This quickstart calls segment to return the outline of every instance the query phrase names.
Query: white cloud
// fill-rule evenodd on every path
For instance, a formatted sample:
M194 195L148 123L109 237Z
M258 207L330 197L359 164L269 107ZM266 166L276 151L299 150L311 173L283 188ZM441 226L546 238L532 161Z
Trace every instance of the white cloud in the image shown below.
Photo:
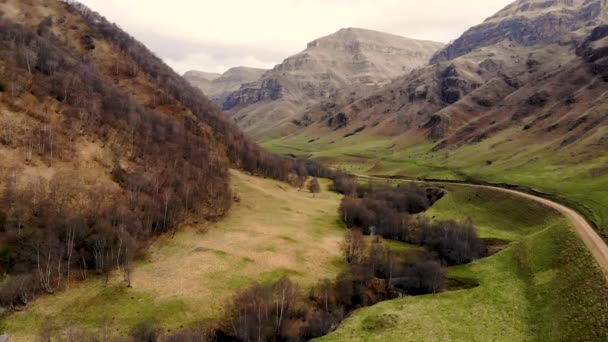
M259 0L174 0L170 1L148 0L80 0L142 41L179 72L194 69L209 71L222 71L233 66L270 67L285 58L304 49L307 42L332 33L344 27L358 27L378 30L413 38L447 42L454 39L470 26L476 25L508 4L512 0L469 0L465 1L443 0Z

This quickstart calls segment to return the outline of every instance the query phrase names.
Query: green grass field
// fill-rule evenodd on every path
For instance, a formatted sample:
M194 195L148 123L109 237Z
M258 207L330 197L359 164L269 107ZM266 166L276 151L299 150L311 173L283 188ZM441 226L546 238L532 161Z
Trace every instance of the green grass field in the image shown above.
M547 143L535 141L516 141L509 138L517 132L505 131L478 144L466 145L455 150L431 151L435 144L429 143L412 147L405 142L388 138L363 137L355 141L344 139L336 141L322 138L311 144L308 136L298 136L281 138L262 142L265 147L277 153L292 153L314 158L342 169L361 174L388 175L397 175L415 178L427 178L453 180L475 179L498 183L507 183L528 187L541 192L552 195L577 209L584 214L596 225L599 232L608 240L608 156L598 148L589 147L556 149ZM605 129L595 134L599 136L606 133ZM589 137L590 144L594 137Z
M451 277L475 280L481 285L473 289L445 292L441 294L404 298L385 302L355 312L333 333L319 341L575 341L602 341L608 338L608 284L592 258L567 222L557 213L538 204L524 201L519 198L489 190L481 190L449 184L447 197L439 201L428 213L436 218L472 218L483 237L501 238L512 241L510 247L491 257L448 270Z

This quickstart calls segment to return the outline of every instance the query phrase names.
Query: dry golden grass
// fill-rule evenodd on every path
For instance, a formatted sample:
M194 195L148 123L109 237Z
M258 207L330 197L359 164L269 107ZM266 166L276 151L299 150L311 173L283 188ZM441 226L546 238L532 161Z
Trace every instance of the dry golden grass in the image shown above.
M232 182L237 194L242 200L236 204L226 219L209 227L206 234L199 233L204 224L192 224L172 238L167 236L157 241L151 249L149 260L138 268L133 279L135 287L157 294L160 299L187 296L188 300L196 306L201 305L210 314L216 313L233 291L253 281L269 281L286 274L306 286L315 283L321 275L332 277L336 270L336 260L340 260L338 245L342 237L342 231L337 222L338 195L326 191L314 198L307 192L300 192L284 183L248 176L243 173L232 171Z
M110 321L116 334L123 334L143 319L156 318L168 329L175 329L217 317L235 292L253 282L269 282L286 275L305 288L326 277L334 278L342 265L339 244L343 236L343 229L338 220L337 211L341 196L325 190L314 198L310 193L297 190L282 182L254 177L232 170L232 187L241 200L234 205L227 218L218 223L206 224L192 221L173 237L165 236L153 243L146 259L136 265L133 275L133 289L126 289L119 274L114 276L107 288L103 288L99 279L92 279L73 285L70 289L52 296L41 297L29 305L25 311L14 314L0 322L0 329L14 335L14 341L32 341L40 327L51 321L60 336L69 326L77 326L94 331L100 328L106 321ZM324 189L329 183L321 182Z

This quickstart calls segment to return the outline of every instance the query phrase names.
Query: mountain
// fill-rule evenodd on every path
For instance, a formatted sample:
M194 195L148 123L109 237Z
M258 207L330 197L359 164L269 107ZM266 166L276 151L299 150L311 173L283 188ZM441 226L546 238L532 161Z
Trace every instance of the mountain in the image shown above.
M576 0L551 0L547 1L535 0L523 0L514 2L488 19L483 23L468 30L454 42L434 56L432 62L436 62L444 60L450 60L479 48L496 44L506 39L512 42L525 46L533 46L539 44L555 43L560 44L571 44L581 37L576 32L598 22L600 14L600 1Z
M347 28L328 36L310 42L304 51L288 58L267 73L256 82L243 85L240 90L234 92L228 96L223 105L223 109L247 132L257 137L279 135L294 129L293 119L307 108L322 101L348 99L361 96L388 83L394 78L407 73L415 68L426 64L433 54L443 47L441 43L415 40L375 31L353 28Z
M600 74L602 59L581 47L585 41L588 48L603 51L597 47L598 42L589 43L590 37L600 40L602 30L595 29L601 22L601 1L574 1L570 0L540 1L522 0L513 3L481 24L468 30L459 38L436 53L429 64L414 70L369 95L344 101L326 100L309 108L296 119L300 127L289 134L335 141L347 138L355 142L370 137L391 137L403 147L435 142L435 151L477 143L507 130L515 130L510 139L522 141L532 137L549 139L558 147L580 141L583 136L589 136L605 123L600 109L603 105L604 91L608 89ZM584 55L594 55L592 62Z
M196 71L189 71L184 74L184 78L194 86L202 90L204 94L221 107L229 94L240 89L241 85L251 83L257 81L268 70L254 68L242 67L236 67L230 69L223 74L219 74Z

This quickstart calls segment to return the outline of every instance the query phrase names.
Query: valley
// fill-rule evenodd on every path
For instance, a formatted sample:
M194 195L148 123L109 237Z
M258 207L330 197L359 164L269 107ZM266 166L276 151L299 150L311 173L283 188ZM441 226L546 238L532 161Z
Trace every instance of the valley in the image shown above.
M273 25L271 32L295 30L278 16L246 27L249 18L219 20L211 4L190 4L209 15L204 21L187 23L183 12L176 27L172 6L146 30L154 4L141 8L141 21L128 28L158 50L152 51L118 25L76 0L0 0L0 341L131 341L135 342L254 341L603 341L608 337L608 27L604 0L516 0L446 43L417 39L350 25L328 35L307 38L304 50L278 57L279 46L303 37L277 35L271 47L260 37L237 38ZM339 8L351 24L370 22L349 12L360 3ZM381 17L387 28L400 26L405 19L386 12ZM209 41L208 31L189 32L209 22L220 41ZM259 67L223 66L234 60L250 62ZM433 28L417 28L415 37L428 37ZM311 3L297 3L302 13ZM221 74L192 67L207 66Z

